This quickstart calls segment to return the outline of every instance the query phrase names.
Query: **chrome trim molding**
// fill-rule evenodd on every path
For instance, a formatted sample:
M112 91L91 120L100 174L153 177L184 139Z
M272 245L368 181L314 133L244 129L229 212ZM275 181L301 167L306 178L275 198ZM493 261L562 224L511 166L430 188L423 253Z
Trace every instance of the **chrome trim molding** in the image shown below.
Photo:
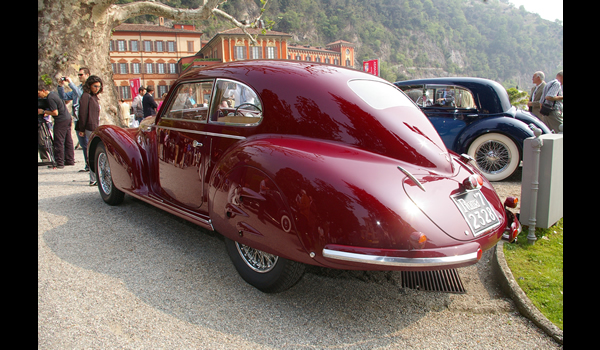
M425 192L427 192L426 191L422 184L408 171L400 166L398 166L396 167L400 170L414 182L419 188Z
M473 262L477 262L478 253L476 252L462 255L442 257L424 258L417 258L395 257L371 255L352 253L328 249L323 248L323 256L327 258L376 265L410 267L421 267L442 266Z
M206 132L187 129L170 127L157 125L154 125L154 127L164 129L176 131L181 132L196 134L210 136L222 137L227 138L242 140L246 140L246 137L242 136L231 135L225 134Z

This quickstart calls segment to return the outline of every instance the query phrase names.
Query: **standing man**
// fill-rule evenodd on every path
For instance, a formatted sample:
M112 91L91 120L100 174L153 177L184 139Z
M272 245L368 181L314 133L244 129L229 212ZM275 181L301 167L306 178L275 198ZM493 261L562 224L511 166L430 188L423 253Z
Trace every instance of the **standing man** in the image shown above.
M143 117L146 118L146 117L156 115L156 110L158 106L156 102L154 100L153 95L152 95L154 90L153 86L149 85L146 89L146 93L143 97L142 101L143 107Z
M559 127L563 122L563 108L562 104L563 96L562 86L563 80L563 72L561 69L557 74L555 79L547 83L546 87L544 89L540 103L550 106L552 108L549 115L545 115L543 120L550 129L557 133L559 132Z
M72 118L63 101L56 92L49 92L43 83L38 85L38 98L47 98L48 102L48 110L38 108L38 115L53 116L54 120L54 126L53 130L54 138L54 152L56 164L56 168L63 169L65 165L70 166L74 165L74 150L71 132Z
M78 77L80 84L76 87L69 77L65 77L65 80L59 80L57 91L60 98L65 101L72 100L72 116L76 124L79 117L79 100L83 92L82 86L90 75L89 69L85 67L81 67L78 72ZM87 143L88 141L86 136L81 136L76 132L79 144L82 148L85 161L85 168L78 172L85 172L89 171L87 156ZM67 82L72 91L66 93L63 86L65 81Z
M144 96L146 92L146 90L144 87L140 87L138 95L136 96L132 102L132 106L134 110L135 120L139 122L144 118L143 105L142 101Z
M530 95L530 99L527 105L529 107L529 111L541 120L543 121L543 117L540 113L541 104L539 102L542 96L543 91L546 85L545 79L545 75L542 71L538 71L533 74L532 80L535 85L532 89Z

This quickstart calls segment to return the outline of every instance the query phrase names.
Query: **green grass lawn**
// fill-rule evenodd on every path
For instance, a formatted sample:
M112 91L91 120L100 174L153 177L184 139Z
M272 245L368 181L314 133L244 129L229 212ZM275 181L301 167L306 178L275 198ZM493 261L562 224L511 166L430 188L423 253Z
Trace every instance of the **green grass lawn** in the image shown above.
M518 237L518 242L514 244L504 243L504 250L505 257L513 275L519 285L536 307L552 322L562 330L563 326L563 219L561 218L555 225L547 229L536 228L536 234L537 240L534 245L530 245L527 240L528 227L524 226L523 231Z

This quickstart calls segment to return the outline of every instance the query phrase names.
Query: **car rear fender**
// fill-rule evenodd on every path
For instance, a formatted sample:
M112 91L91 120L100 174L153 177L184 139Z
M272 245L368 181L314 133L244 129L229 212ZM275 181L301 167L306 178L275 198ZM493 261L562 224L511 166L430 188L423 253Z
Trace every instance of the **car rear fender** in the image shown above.
M215 230L227 237L261 250L300 262L334 267L321 256L324 246L332 243L376 248L410 249L409 242L410 233L420 230L430 233L435 245L449 245L458 243L446 235L418 210L410 220L403 215L405 205L414 206L404 191L402 183L405 176L397 167L400 163L407 168L411 166L397 160L337 143L298 137L275 137L250 138L230 149L211 174L209 194L209 208L211 220ZM282 215L288 215L292 224L290 228L284 228L281 222ZM264 180L270 192L268 200L261 190L261 184Z
M91 171L96 171L94 159L97 147L100 142L104 144L108 157L111 170L112 179L115 187L122 191L129 192L147 192L149 180L143 170L149 168L146 164L146 158L142 155L141 148L136 140L139 129L125 129L111 125L102 125L91 135L88 147L88 158Z
M461 131L460 135L456 138L454 148L458 154L467 153L469 147L474 140L483 134L492 133L498 133L506 136L512 139L519 149L520 156L522 157L522 148L524 139L534 136L533 131L522 121L512 117L503 116L491 117L479 120L472 123Z

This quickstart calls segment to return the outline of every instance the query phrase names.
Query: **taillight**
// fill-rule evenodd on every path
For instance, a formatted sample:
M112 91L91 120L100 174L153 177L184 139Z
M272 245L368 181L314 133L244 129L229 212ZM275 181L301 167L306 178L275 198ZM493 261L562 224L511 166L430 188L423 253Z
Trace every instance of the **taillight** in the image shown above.
M478 174L472 174L464 180L463 181L463 186L468 190L476 189L479 188L483 185L483 181L482 177Z
M427 239L426 235L420 232L412 232L410 236L409 241L413 248L416 249L422 249L425 245Z

